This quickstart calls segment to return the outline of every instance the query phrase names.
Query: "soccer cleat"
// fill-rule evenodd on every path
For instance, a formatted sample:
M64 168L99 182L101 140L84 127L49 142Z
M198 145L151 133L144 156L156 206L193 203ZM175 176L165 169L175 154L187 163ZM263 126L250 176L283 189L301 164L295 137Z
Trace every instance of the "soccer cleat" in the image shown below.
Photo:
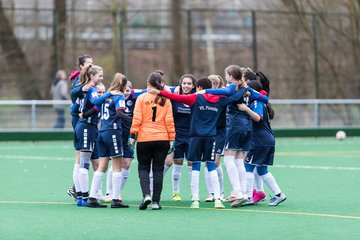
M83 199L81 200L81 205L80 206L82 206L82 207L87 207L87 200ZM78 205L79 206L79 205Z
M283 193L281 193L279 197L275 196L270 199L269 206L276 206L278 205L287 199L286 195Z
M101 201L105 203L110 203L112 201L112 197L111 194L106 194L104 198L105 199Z
M103 202L105 200L105 196L100 193L97 193L96 197L98 200Z
M235 199L230 205L233 209L234 208L242 206L242 204L244 204L247 200L248 202L248 198L247 196L243 196L243 197L239 199Z
M267 197L265 193L261 191L262 192L255 192L257 191L253 192L253 200L254 204L256 204L261 201L265 201Z
M217 200L213 200L215 201L214 208L217 209L225 209L225 207L221 200L219 199L215 199Z
M178 202L182 200L179 193L173 193L172 197L172 201Z
M71 196L77 203L77 195L74 189L74 187L72 187L68 189L67 192L69 196Z
M254 205L254 203L253 198L248 198L247 201L243 202L241 205L241 206L245 206Z
M152 210L161 210L162 209L161 205L157 202L153 202L152 205Z
M95 198L88 198L87 203L87 207L94 208L106 208L107 206L103 204L102 204Z
M190 207L190 208L197 209L200 207L199 202L200 201L195 200L197 201L193 201Z
M205 200L205 202L214 202L215 200L214 194L212 193L211 192Z
M150 195L145 195L145 196L142 202L139 206L139 210L146 210L148 205L151 203L151 199Z
M123 203L122 200L116 199L112 199L111 206L111 208L129 208L129 205Z
M242 193L238 195L233 193L234 194L232 194L228 197L223 200L223 202L232 202L236 200L243 199L244 197Z

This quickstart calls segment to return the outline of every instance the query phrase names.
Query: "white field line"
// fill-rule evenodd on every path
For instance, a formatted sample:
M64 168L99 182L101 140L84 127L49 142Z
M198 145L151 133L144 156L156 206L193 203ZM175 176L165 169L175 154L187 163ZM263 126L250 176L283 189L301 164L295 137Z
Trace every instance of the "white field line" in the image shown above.
M278 164L271 167L277 168L298 169L302 169L323 170L329 170L348 171L360 171L360 167L353 167L333 166L323 166L303 165L284 165ZM70 157L61 157L41 156L28 156L20 155L16 156L12 155L0 155L0 159L8 159L27 160L48 161L74 161L74 158ZM137 163L137 161L133 159L132 163Z

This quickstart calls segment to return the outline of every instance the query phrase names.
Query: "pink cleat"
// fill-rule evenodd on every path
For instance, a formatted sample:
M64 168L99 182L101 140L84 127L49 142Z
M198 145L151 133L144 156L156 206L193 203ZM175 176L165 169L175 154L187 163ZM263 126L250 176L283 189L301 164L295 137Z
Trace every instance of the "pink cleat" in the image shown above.
M254 204L257 204L258 202L266 200L267 196L266 195L263 191L259 192L254 191L253 194L253 200Z

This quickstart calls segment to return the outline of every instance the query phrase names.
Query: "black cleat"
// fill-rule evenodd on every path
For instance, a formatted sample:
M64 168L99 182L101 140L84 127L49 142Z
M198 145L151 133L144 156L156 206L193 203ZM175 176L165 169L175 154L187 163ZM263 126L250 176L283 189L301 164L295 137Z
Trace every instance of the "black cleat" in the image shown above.
M76 192L74 188L74 186L70 187L67 191L68 195L72 197L74 200L75 201L77 201L77 196Z
M107 206L103 204L102 205L99 201L98 202L96 198L88 198L87 203L87 207L94 208L107 208Z
M148 205L151 203L151 197L148 195L146 195L143 200L141 204L139 206L139 210L146 210Z
M117 199L112 199L111 206L111 208L129 208L129 205L125 204L123 204L123 202L121 200Z

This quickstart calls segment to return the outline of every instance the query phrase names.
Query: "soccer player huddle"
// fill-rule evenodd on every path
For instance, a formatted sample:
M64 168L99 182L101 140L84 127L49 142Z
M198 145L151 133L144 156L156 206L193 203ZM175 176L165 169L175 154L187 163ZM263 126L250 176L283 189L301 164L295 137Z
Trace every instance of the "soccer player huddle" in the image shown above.
M67 191L75 199L78 206L101 208L107 207L104 203L111 203L111 208L129 208L124 202L121 193L128 178L135 147L138 163L138 173L143 197L138 209L145 210L150 203L153 210L159 210L164 176L173 164L172 175L173 201L181 201L180 184L184 159L186 159L190 178L191 200L191 208L200 208L199 188L201 163L205 163L205 181L208 192L207 202L214 202L214 208L221 209L225 208L224 203L229 203L231 207L255 205L267 198L263 186L264 181L274 195L269 202L269 206L276 206L287 199L281 190L274 177L268 170L268 166L274 165L275 139L269 123L274 116L274 111L269 102L270 82L262 72L254 72L249 68L243 68L237 65L231 65L225 68L225 77L227 84L219 74L197 79L193 74L185 74L180 78L178 86L169 87L165 85L164 73L159 70L150 73L147 79L147 89L141 90L132 89L132 85L125 75L119 73L115 74L107 91L102 83L103 79L103 71L101 67L93 64L91 56L83 54L78 58L79 70L73 72L70 77L72 84L71 96L72 102L71 112L74 131L74 143L76 154L73 175L74 186ZM222 155L232 189L228 197L224 196L223 172L220 161ZM102 196L102 184L103 176L106 172L106 195ZM89 189L89 170L91 164L94 172Z

